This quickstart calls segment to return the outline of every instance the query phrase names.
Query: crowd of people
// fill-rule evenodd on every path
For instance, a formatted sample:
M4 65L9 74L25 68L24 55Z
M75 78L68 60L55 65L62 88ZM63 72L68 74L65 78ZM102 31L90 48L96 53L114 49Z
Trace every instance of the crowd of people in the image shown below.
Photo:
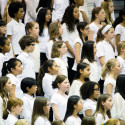
M125 8L121 9L118 17L115 17L114 10L113 0L0 0L0 18L1 16L0 25L0 125L125 125Z

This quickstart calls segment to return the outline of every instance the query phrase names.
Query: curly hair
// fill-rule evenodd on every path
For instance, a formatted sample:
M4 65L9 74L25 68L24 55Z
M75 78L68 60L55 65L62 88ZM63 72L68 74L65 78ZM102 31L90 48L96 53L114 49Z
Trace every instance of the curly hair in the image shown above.
M75 5L71 5L67 7L63 16L62 21L61 23L64 24L62 23L66 23L67 26L69 31L70 32L74 31L75 25L76 24L80 21L78 20L76 20L73 15L74 8L77 7Z

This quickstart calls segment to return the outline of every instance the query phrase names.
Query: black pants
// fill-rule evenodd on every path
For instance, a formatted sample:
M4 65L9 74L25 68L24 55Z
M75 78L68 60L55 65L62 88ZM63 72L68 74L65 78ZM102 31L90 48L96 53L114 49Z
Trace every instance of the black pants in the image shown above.
M45 53L40 53L40 64L43 65L46 60L48 60Z

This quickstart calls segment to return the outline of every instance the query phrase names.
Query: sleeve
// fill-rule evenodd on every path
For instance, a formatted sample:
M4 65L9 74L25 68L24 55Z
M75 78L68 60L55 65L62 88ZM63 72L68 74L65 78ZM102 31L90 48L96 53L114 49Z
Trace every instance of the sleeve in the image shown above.
M104 47L103 49L103 45L100 41L96 46L97 50L97 53L96 54L98 58L104 56L105 54Z
M112 79L108 78L105 80L105 84L107 87L108 84L112 84L114 87L114 81Z
M119 25L117 25L115 29L115 35L121 34L122 33L121 26Z
M0 125L4 125L3 121L3 117L2 119L3 115L3 100L0 96Z
M83 108L83 114L85 114L86 110L91 110L91 104L90 104L87 102L85 102Z
M58 94L53 95L51 100L50 103L53 104L51 103L58 104L58 99L60 99L56 96Z
M102 121L103 121L103 117L102 114L99 113L95 115L96 125L101 125Z
M11 23L7 24L7 28L6 32L7 30L6 34L8 35L12 35L13 34L13 30L12 25L9 24Z

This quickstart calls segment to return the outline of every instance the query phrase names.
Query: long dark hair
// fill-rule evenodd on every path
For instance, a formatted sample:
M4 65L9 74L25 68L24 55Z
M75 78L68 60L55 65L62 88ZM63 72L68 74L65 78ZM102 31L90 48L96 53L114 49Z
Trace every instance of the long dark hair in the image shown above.
M42 87L42 80L45 74L45 73L49 73L49 72L48 68L52 68L54 61L55 60L48 60L44 62L44 63L40 68L38 76L38 83L37 81L38 85L38 94L41 96L45 95L44 94Z
M72 96L70 96L67 103L67 108L65 116L63 121L65 122L69 116L70 117L73 113L74 109L74 105L78 105L77 104L80 99L80 97L76 95Z
M77 28L80 38L84 44L84 42L82 36L81 28L83 31L85 28L88 24L89 23L84 22L80 22L77 24Z
M113 24L114 29L118 24L120 24L122 21L123 23L123 17L121 16L125 16L125 9L121 9L123 10L120 10L119 15L120 16L116 18Z
M93 41L87 41L83 44L81 56L81 61L85 60L83 59L88 59L90 63L91 61L91 64L94 60L94 48L93 47L95 42Z
M71 32L73 32L75 28L75 26L78 22L79 21L75 19L73 15L74 8L77 7L75 5L71 5L67 7L63 16L62 21L61 23L64 24L62 23L66 23L67 27L68 27L68 31Z
M120 94L125 100L125 74L121 74L117 77L116 84L116 92L120 93Z
M40 25L39 26L40 30L39 35L42 36L45 22L46 15L48 10L51 10L46 8L41 8L38 13L37 16L36 22ZM50 23L51 23L51 19L47 24L48 28Z
M11 58L10 60L4 62L3 65L2 72L2 76L6 76L6 74L11 73L11 68L15 68L17 64L17 62L20 62L22 65L22 63L19 59L15 58Z

